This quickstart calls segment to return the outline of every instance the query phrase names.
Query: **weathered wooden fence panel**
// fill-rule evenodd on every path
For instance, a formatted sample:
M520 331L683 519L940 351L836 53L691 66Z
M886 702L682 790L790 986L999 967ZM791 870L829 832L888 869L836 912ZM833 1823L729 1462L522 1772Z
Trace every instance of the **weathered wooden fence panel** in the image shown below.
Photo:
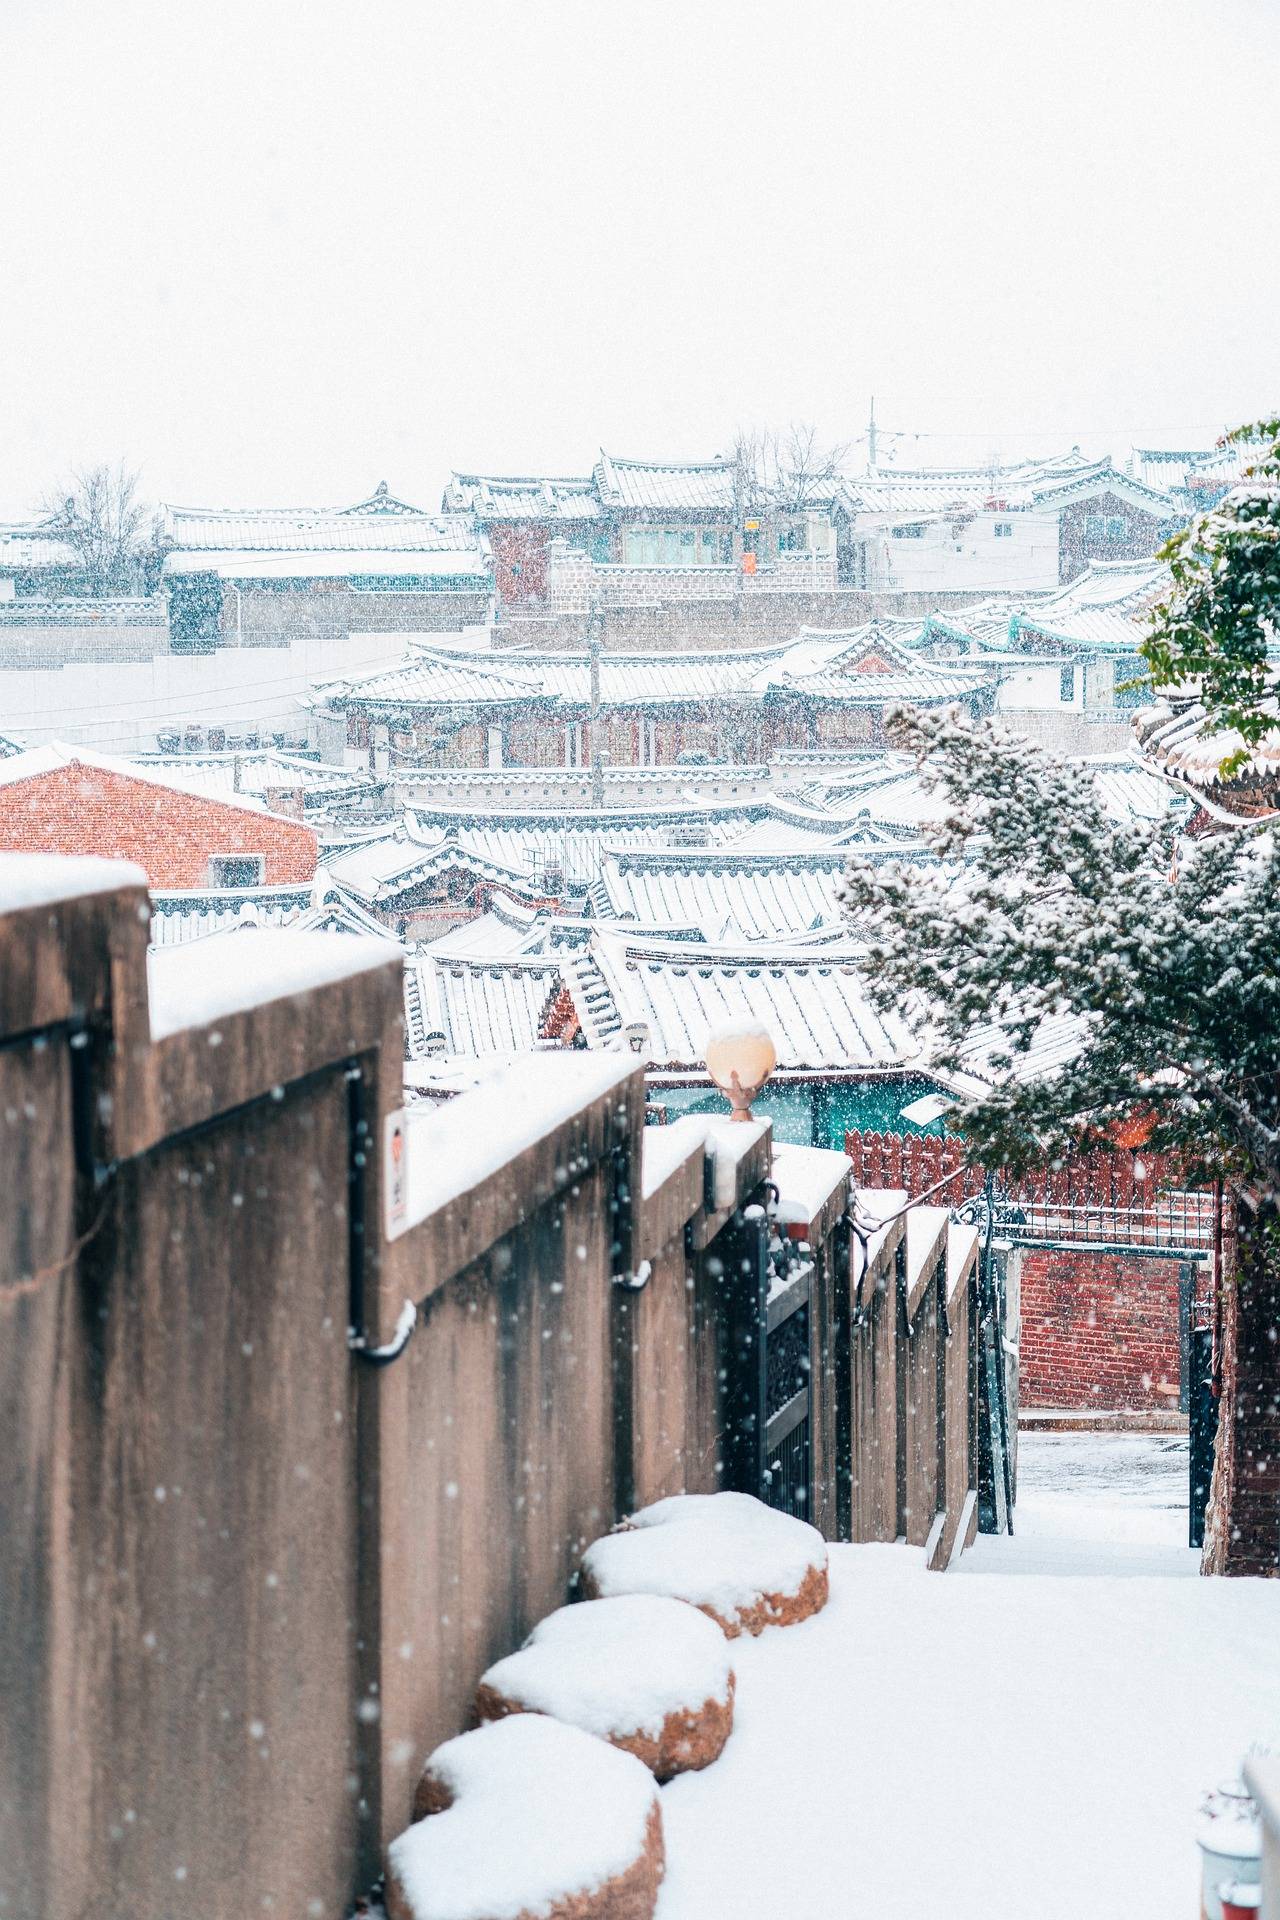
M708 1148L698 1134L647 1191L642 1174L643 1070L628 1056L541 1057L490 1100L464 1095L439 1126L409 1114L411 1218L393 1235L384 1219L384 1144L403 1100L401 963L382 942L343 941L344 971L325 936L278 935L279 973L253 1005L220 1004L213 942L166 961L191 978L195 1024L151 1034L144 889L125 869L104 880L73 864L59 891L0 917L0 1404L10 1445L0 1502L0 1689L0 1912L136 1920L251 1911L341 1914L376 1875L384 1842L406 1823L417 1769L430 1745L465 1725L479 1672L568 1596L581 1548L631 1505L677 1491L764 1486L769 1128L726 1126ZM850 1263L841 1174L792 1225L807 1237L808 1513L828 1534L892 1540L900 1526L899 1452L906 1430L900 1229L887 1231L866 1272ZM557 1089L546 1126L531 1125L553 1080Z

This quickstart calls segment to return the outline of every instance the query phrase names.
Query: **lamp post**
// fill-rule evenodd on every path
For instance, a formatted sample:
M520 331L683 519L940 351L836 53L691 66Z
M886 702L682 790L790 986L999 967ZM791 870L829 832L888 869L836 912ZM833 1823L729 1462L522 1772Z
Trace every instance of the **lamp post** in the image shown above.
M777 1064L775 1046L766 1028L757 1021L745 1018L720 1024L709 1034L705 1049L705 1062L709 1075L730 1101L732 1121L749 1122L753 1119L751 1103L764 1086Z

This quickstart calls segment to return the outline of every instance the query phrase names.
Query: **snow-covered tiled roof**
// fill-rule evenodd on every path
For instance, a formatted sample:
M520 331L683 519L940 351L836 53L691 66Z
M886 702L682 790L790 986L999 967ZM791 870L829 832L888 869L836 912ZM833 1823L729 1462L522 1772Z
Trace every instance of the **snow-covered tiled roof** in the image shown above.
M1089 460L1075 450L1051 460L945 469L884 467L872 474L843 480L836 498L848 514L909 515L919 518L984 510L1054 512L1063 506L1106 491L1159 518L1177 518L1178 509L1167 492L1115 467L1110 459Z
M711 512L719 516L731 513L735 506L734 462L723 459L692 463L651 462L613 457L603 451L592 475L602 504L613 509L660 509L685 512Z
M357 899L368 904L389 901L433 877L460 867L505 885L518 887L523 877L521 871L487 858L476 847L465 845L457 834L421 831L412 816L397 831L345 852L329 853L326 863L330 875Z
M489 567L487 551L477 539L468 546L431 546L380 548L374 541L357 548L290 548L272 553L250 548L204 549L171 552L164 561L163 572L166 579L208 573L236 581L330 578L409 579L425 578L442 582L455 581L475 589L488 585Z
M592 777L591 767L545 767L459 768L398 765L394 775L396 787L415 805L438 804L559 807L583 807L590 804ZM601 768L606 804L616 807L633 791L643 795L645 804L674 805L688 799L734 801L765 797L770 787L769 767L736 762L690 766L677 764L637 766L609 765Z
M962 700L993 680L992 670L980 663L955 662L940 666L904 644L903 627L917 640L923 623L877 622L840 634L823 634L807 628L779 660L763 666L754 677L754 687L763 692L800 694L818 701L881 707L898 701L921 705Z
M647 1055L655 1067L679 1071L701 1066L709 1031L728 1019L751 1018L763 1024L774 1040L780 1072L860 1072L904 1069L918 1058L919 1047L904 1021L895 1016L881 1017L871 1005L855 965L831 955L785 951L701 954L697 948L633 939L603 930L593 941L590 955L621 1025L644 1020L651 1036Z
M446 487L443 502L445 512L469 512L482 523L522 520L553 520L576 521L598 519L602 511L593 478L535 477L499 477L454 473Z
M519 878L524 887L550 871L558 871L567 887L581 891L598 878L602 860L609 850L643 847L670 847L694 831L710 846L735 840L750 820L765 816L761 804L705 805L689 802L682 805L571 811L528 809L522 811L431 807L405 809L408 830L423 843L448 837L465 851L500 871Z
M288 551L357 551L411 549L418 551L474 548L478 539L477 527L464 515L430 515L382 493L348 507L210 508L167 505L161 511L166 540L177 550L284 552Z
M1180 510L1168 494L1120 471L1107 459L1074 473L1041 477L1028 485L1029 503L1038 510L1057 510L1064 506L1106 493L1159 519L1176 519Z
M643 929L697 926L712 943L729 944L775 940L786 935L810 933L840 921L836 885L847 856L839 849L789 855L760 854L746 859L731 849L721 854L636 852L609 854L602 862L596 897L612 919L630 919Z
M7 629L15 627L81 627L106 629L147 627L168 628L168 601L164 594L144 596L95 596L61 595L54 597L23 596L0 602L0 625ZM0 573L5 571L4 554L0 547Z
M81 556L60 531L57 519L47 517L29 522L0 522L0 574L43 568L78 568L81 564Z
M434 1053L477 1055L532 1051L537 1045L540 1014L562 978L557 961L539 957L471 958L420 952L409 958L406 968L406 1000L410 1057Z
M248 794L261 796L267 789L303 788L304 799L333 799L363 795L378 785L367 772L320 762L305 755L273 749L252 749L234 752L164 754L144 753L134 756L129 765L157 774L171 775L186 788L221 798Z
M348 702L386 706L531 704L545 696L541 678L525 666L523 659L508 666L508 658L483 649L410 647L408 660L402 665L365 674L315 683L303 704L340 706ZM408 637L388 636L389 645L395 645Z
M221 889L151 889L152 915L149 930L152 945L169 946L243 927L297 927L313 902L313 887L310 883Z
M407 664L387 672L329 684L322 690L325 696L405 703L487 702L492 699L546 697L582 708L590 704L590 662L585 651L535 651L503 652L462 644L433 648L421 645L421 635L385 636L389 644L403 644L411 656ZM600 658L600 698L606 707L695 702L732 694L750 695L756 673L785 654L785 642L742 650L723 649L646 652L605 651ZM506 680L512 691L502 692L497 683Z
M1235 730L1208 727L1204 706L1194 699L1172 703L1161 702L1139 711L1134 717L1134 732L1142 760L1152 769L1178 780L1202 796L1229 796L1236 792L1262 796L1266 807L1280 806L1280 732L1272 732L1248 748ZM1243 748L1245 761L1229 782L1222 781L1221 763ZM1280 704L1274 700L1264 704L1273 715L1280 711ZM0 762L0 779L4 778L4 765Z

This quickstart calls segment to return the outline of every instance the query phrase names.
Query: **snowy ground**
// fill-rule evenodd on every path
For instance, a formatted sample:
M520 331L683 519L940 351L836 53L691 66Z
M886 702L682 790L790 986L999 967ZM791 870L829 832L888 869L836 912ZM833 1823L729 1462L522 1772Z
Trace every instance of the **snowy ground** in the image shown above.
M1015 1539L980 1539L961 1574L927 1575L918 1553L890 1547L833 1548L831 1604L816 1620L734 1644L739 1690L735 1732L717 1765L663 1789L668 1868L658 1920L839 1920L943 1913L951 1920L1175 1919L1197 1913L1198 1863L1191 1823L1202 1789L1234 1773L1251 1741L1280 1744L1280 1582L1200 1580L1185 1545L1186 1443L1173 1435L1023 1435Z

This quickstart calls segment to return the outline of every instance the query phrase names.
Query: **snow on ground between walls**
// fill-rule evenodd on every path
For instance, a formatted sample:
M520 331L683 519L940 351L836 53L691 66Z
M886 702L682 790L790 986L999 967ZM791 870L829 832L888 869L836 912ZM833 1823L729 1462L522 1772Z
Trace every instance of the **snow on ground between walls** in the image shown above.
M1191 1920L1199 1911L1198 1811L1205 1790L1236 1775L1251 1744L1280 1745L1280 1581L1153 1577L1155 1568L1184 1572L1186 1512L1167 1509L1164 1476L1135 1467L1132 1435L1117 1453L1124 1476L1107 1490L1096 1539L1089 1518L1103 1479L1102 1436L1086 1435L1091 1480L1074 1494L1050 1466L1073 1520L1043 1573L1026 1558L1009 1579L1002 1560L1019 1554L1019 1540L983 1536L961 1562L966 1578L927 1573L920 1549L832 1546L829 1607L791 1631L736 1645L735 1734L714 1768L680 1777L662 1790L668 1868L656 1920L858 1920L918 1913L965 1920ZM1151 1536L1139 1575L1113 1559L1112 1515L1125 1505ZM1037 1435L1022 1435L1022 1473L1028 1484L1040 1477ZM1041 1506L1039 1547L1058 1510Z
M608 1914L615 1882L633 1903L618 1909L637 1920L649 1912L662 1868L661 1809L655 1781L638 1760L581 1731L540 1715L521 1714L456 1737L435 1750L425 1768L415 1812L436 1806L396 1839L388 1850L388 1911L393 1920L512 1920L572 1913L574 1920Z
M768 1624L788 1625L806 1617L826 1604L828 1551L820 1533L805 1522L778 1512L744 1492L706 1495L675 1495L636 1512L618 1529L591 1544L582 1561L586 1591L601 1597L638 1593L659 1594L691 1603L716 1619L728 1636L759 1633Z
M733 1672L725 1637L715 1622L683 1601L639 1594L582 1602L558 1610L536 1626L522 1650L494 1664L482 1677L476 1701L482 1720L513 1708L545 1713L633 1751L661 1777L716 1759L731 1728Z

